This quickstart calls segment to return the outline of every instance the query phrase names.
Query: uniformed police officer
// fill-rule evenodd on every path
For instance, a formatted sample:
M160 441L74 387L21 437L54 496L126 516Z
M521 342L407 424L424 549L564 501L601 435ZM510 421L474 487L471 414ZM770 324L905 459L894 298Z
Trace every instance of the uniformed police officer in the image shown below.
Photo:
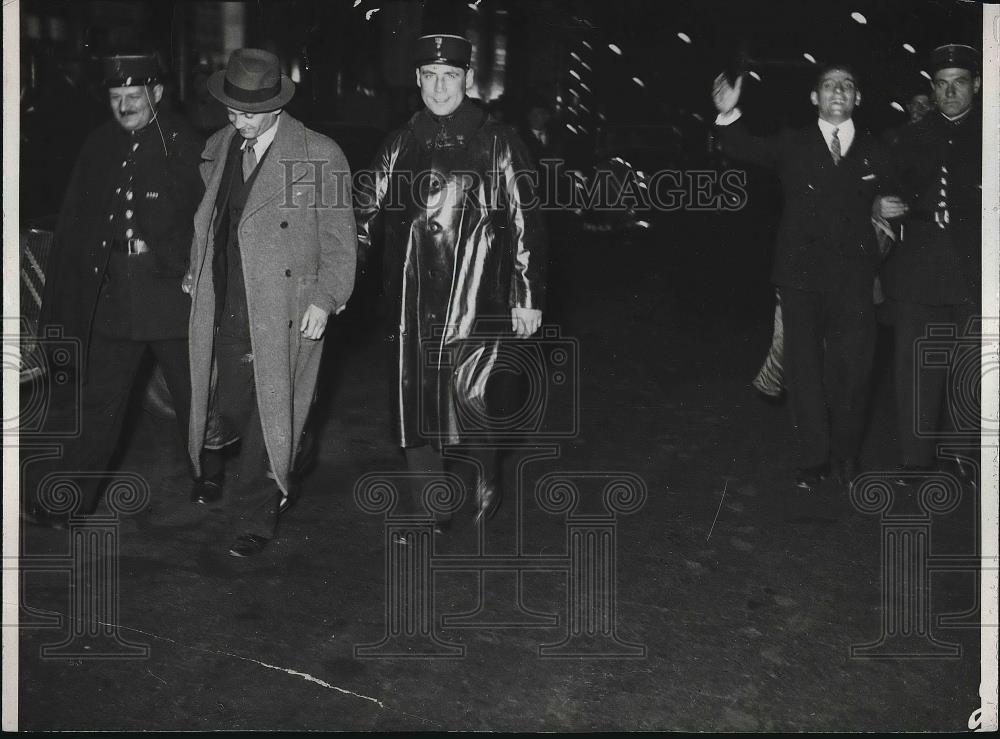
M444 456L462 456L473 461L477 471L475 490L477 524L492 515L500 501L499 459L491 444L503 436L512 393L501 391L505 348L514 337L527 338L540 328L545 289L547 234L530 179L519 175L535 168L526 147L513 130L491 118L465 95L475 73L470 68L472 45L466 38L445 34L430 34L417 39L414 75L425 107L388 138L367 174L357 180L355 193L361 246L371 248L379 221L383 224L383 291L393 318L390 339L392 362L393 434L405 453L410 471L438 474Z
M904 128L890 154L900 197L882 198L899 218L900 239L884 266L883 281L895 315L895 373L901 465L910 474L899 477L901 482L935 466L935 432L940 428L942 411L948 408L950 431L967 431L978 437L979 420L978 393L979 337L965 335L971 320L980 314L981 270L981 113L974 103L981 86L979 52L970 46L950 44L935 49L930 57L931 89L936 109L917 123ZM972 374L961 371L962 363L974 368ZM952 403L944 402L947 387ZM940 358L947 358L946 366L938 366Z
M194 214L204 190L198 168L202 141L198 135L159 107L164 91L160 69L154 54L117 55L103 60L104 80L112 117L88 137L75 165L57 223L42 310L42 324L61 328L65 336L80 340L79 371L83 379L80 414L81 435L67 444L59 467L66 472L90 473L105 469L117 445L130 391L145 353L151 351L161 367L175 407L182 442L186 442L190 400L187 330L191 299L181 290L181 279L187 270ZM28 488L27 516L38 524L59 525L62 520L47 513L35 490ZM83 495L80 510L88 513L97 503L99 480L84 473L79 480Z

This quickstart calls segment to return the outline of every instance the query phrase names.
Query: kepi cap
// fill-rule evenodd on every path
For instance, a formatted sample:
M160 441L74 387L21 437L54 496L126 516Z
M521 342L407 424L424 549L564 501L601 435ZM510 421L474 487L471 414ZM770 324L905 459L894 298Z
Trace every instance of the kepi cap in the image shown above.
M152 53L122 54L104 57L102 61L102 83L104 87L124 87L148 85L160 83L162 75L156 55Z
M930 70L932 74L940 69L951 68L958 68L965 69L978 74L981 68L979 51L973 47L961 44L948 44L937 47L933 50L930 57Z
M414 63L417 67L428 64L445 64L466 69L470 67L472 47L471 42L461 36L445 34L431 34L420 37L417 41Z

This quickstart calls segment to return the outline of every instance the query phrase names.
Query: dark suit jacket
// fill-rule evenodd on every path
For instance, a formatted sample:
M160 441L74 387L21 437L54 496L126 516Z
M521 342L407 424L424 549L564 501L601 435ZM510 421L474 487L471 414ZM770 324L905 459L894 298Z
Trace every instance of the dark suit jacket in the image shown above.
M838 165L834 164L825 140L817 124L767 137L753 137L740 122L716 128L723 151L731 157L776 169L781 180L785 203L777 239L772 278L775 285L822 292L871 291L880 260L875 231L871 222L872 206L887 170L886 152L869 133L857 130L851 146Z
M977 302L981 291L982 124L980 111L974 108L960 123L952 123L935 111L918 123L905 128L897 144L889 151L897 193L910 205L910 214L901 220L902 237L884 265L884 283L887 294L894 299L930 305L958 304L966 301ZM934 222L933 215L942 199L942 188L949 215L949 226L943 230ZM942 164L948 172L942 173Z

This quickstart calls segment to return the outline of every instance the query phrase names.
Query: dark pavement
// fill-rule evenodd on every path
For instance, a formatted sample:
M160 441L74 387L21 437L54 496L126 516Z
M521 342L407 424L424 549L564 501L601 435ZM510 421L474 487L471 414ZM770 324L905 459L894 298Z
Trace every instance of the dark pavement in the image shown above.
M121 465L149 480L151 504L117 523L118 556L103 556L104 575L119 573L118 597L100 610L125 642L149 645L148 656L134 658L40 657L42 647L66 640L81 605L80 576L67 571L69 532L25 528L22 622L57 615L55 625L22 629L19 726L23 729L554 730L962 730L979 701L978 629L908 622L912 634L959 645L959 656L877 659L851 657L851 647L879 640L882 627L882 520L860 511L833 484L810 494L791 485L792 441L786 406L768 406L748 387L770 341L771 289L767 283L767 248L744 243L751 215L674 214L638 238L574 233L553 244L551 323L579 345L579 433L551 449L542 443L513 457L540 456L523 464L522 526L517 526L513 490L479 542L467 507L458 513L453 531L435 540L435 556L489 553L495 562L534 557L537 571L438 571L432 580L437 640L465 649L462 657L358 658L354 647L379 642L387 632L386 545L384 521L358 508L352 490L362 475L402 470L402 458L388 438L388 406L380 336L363 290L328 339L320 456L297 505L282 518L278 537L262 555L242 561L227 555L231 534L224 512L188 504L182 453L170 422L139 411ZM581 516L602 513L601 493L608 480L641 478L648 497L637 511L616 517L610 546L615 580L567 578L567 515L541 510L534 487L548 473L577 484ZM596 629L607 638L596 656L540 657L539 646L562 643L577 614L566 602L590 587L616 595L616 613ZM884 333L864 468L890 470L895 461L891 380L886 371ZM953 511L930 518L929 544L932 555L974 553L975 500L967 489ZM921 588L933 616L976 609L976 575L967 572L931 574ZM439 619L469 612L465 627ZM601 655L641 647L633 658Z

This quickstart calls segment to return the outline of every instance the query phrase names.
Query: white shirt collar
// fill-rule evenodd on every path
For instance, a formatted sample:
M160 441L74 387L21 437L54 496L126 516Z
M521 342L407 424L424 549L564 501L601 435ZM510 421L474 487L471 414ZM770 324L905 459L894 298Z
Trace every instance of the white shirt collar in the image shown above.
M855 127L852 119L849 119L840 124L833 124L821 118L817 118L819 126L829 149L833 137L833 133L836 128L841 146L841 153L846 154L855 136Z
M259 136L253 148L256 159L259 162L273 141L278 129L281 124L282 116L279 114L273 126ZM246 139L241 146L242 151L246 149Z

